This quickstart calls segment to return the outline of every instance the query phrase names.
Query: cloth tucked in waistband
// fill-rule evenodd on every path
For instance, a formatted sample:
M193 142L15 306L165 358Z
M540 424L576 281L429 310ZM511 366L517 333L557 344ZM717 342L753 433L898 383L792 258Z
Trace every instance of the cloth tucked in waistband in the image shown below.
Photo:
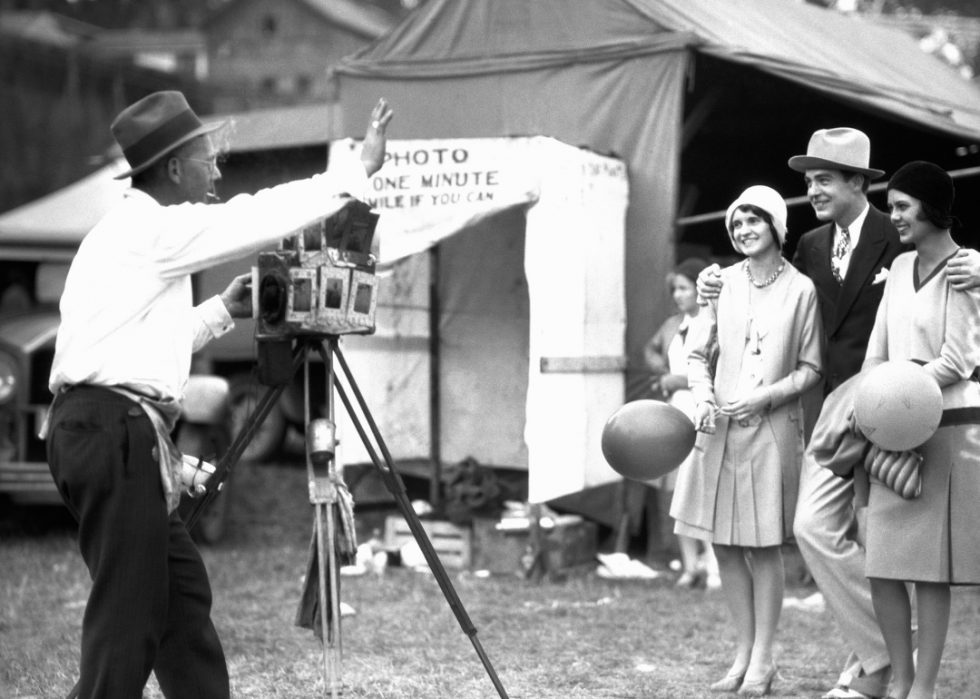
M50 417L60 394L82 387L101 388L125 397L139 405L148 416L154 428L157 443L154 449L154 458L158 461L163 488L169 514L175 510L179 504L181 495L181 482L182 456L170 436L182 411L182 403L172 398L159 399L151 397L140 391L131 389L121 385L107 386L92 384L81 384L62 387L59 396L54 397L38 436L43 440L47 438Z

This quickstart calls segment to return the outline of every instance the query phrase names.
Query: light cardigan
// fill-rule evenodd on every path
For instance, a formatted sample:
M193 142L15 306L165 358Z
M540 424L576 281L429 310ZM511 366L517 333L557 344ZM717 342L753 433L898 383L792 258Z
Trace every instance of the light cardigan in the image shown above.
M767 291L769 307L755 307L757 329L761 332L762 358L759 381L767 389L771 402L769 411L761 418L770 425L778 452L759 456L772 460L782 473L782 492L778 494L759 494L764 497L782 497L784 537L791 538L803 449L802 409L799 396L819 381L822 369L823 332L813 282L790 265L785 270ZM738 389L745 359L751 288L741 263L722 270L723 287L719 297L703 308L692 324L692 350L689 361L688 381L698 403L709 402L721 406L739 398ZM674 518L705 531L714 531L715 505L730 419L719 413L715 420L716 434L698 433L695 448L696 458L691 466L679 470L671 512ZM713 332L717 332L720 348L714 380L708 366L710 338Z
M980 363L980 290L956 291L950 287L945 260L939 263L927 278L919 280L919 289L915 288L917 253L913 251L898 256L893 262L870 338L863 371L889 360L911 360L921 363L943 391L944 409L980 406L980 388L975 381L969 381Z
M239 195L224 203L163 206L141 190L131 189L84 239L70 269L61 302L61 321L49 386L55 395L66 384L122 385L166 399L181 400L188 379L192 353L234 326L220 298L213 297L194 308L190 274L228 261L251 256L312 221L340 210L346 201L341 193L363 194L368 180L359 162L347 173L329 173L263 190L254 195Z

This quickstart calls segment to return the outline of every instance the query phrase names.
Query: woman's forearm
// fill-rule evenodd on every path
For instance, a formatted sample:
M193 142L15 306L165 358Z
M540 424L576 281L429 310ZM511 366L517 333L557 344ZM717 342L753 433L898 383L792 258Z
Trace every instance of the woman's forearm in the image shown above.
M771 398L770 409L774 409L799 397L804 393L818 384L821 378L821 372L809 364L801 364L798 368L785 377L767 387Z

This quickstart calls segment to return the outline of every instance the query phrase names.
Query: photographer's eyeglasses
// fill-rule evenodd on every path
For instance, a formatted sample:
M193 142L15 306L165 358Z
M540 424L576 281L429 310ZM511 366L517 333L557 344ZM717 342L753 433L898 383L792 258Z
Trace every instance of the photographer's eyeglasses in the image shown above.
M177 160L198 162L209 166L209 171L213 176L218 170L217 158L209 159L204 159L188 157L178 157Z

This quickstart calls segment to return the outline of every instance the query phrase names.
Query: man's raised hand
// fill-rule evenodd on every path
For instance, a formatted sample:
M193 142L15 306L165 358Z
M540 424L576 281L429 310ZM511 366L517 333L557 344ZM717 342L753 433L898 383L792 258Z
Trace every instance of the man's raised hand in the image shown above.
M361 160L368 177L376 173L383 166L386 149L386 139L385 130L393 115L393 111L385 99L381 97L371 113L371 120L367 129L362 148Z

